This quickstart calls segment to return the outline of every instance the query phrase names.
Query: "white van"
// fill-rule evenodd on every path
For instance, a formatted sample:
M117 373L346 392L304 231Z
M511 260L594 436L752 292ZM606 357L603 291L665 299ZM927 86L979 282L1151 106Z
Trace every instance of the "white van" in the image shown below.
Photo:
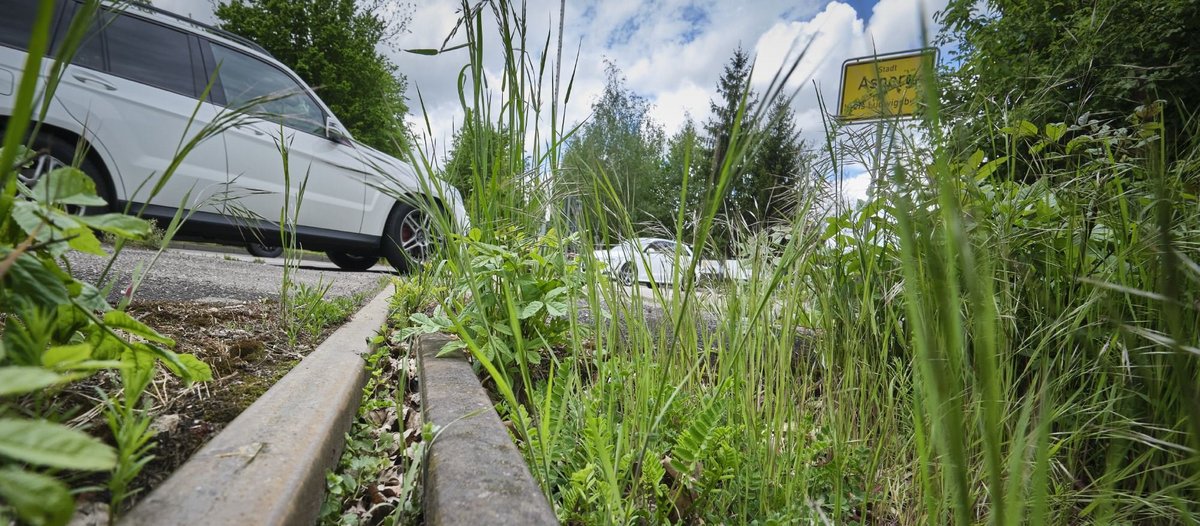
M32 143L39 156L21 178L28 185L45 172L81 156L81 169L96 181L98 190L114 210L128 210L166 225L181 207L191 212L177 236L248 246L279 246L281 210L287 193L294 208L302 182L307 184L294 223L295 238L304 249L323 251L342 269L364 270L383 257L402 273L414 262L426 259L437 239L432 213L446 213L457 230L465 230L469 222L458 193L441 181L422 178L410 165L352 140L336 117L295 73L250 41L181 16L147 6L125 3L114 9L105 3L61 78ZM4 14L0 18L0 124L11 116L39 0L3 0ZM158 184L180 149L206 125L230 118L232 108L248 109L234 125L198 143L163 185ZM56 0L50 57L54 56L83 1ZM52 60L43 61L42 82L50 72ZM286 168L280 145L286 145Z

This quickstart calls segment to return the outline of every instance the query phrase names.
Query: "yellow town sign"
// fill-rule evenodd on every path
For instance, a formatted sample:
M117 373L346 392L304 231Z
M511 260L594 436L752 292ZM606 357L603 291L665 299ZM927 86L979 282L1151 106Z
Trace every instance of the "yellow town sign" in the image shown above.
M912 116L922 95L921 86L928 67L932 68L936 60L935 50L924 49L884 55L877 55L847 60L843 65L841 92L839 99L839 118L845 121L859 121Z

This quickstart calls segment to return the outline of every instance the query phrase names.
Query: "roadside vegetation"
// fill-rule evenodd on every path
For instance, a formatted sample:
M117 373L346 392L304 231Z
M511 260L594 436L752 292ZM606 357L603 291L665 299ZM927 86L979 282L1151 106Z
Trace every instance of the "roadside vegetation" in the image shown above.
M433 296L443 291L424 280L401 277L394 280L395 292L391 300L389 320L384 332L370 343L374 350L366 360L369 377L363 391L363 399L346 440L346 445L337 467L326 474L326 496L317 521L322 525L384 524L389 525L421 524L424 465L428 447L437 431L433 425L422 421L416 357L412 352L411 341L401 337L396 327L405 325L409 316L430 307Z
M113 286L103 290L74 278L61 256L71 250L116 258L126 241L142 241L153 235L153 226L145 220L115 212L93 215L73 214L82 206L105 211L110 204L98 196L93 180L77 168L65 167L47 173L28 188L17 178L37 153L25 148L25 138L33 134L31 120L45 110L36 103L36 75L25 75L18 86L14 116L6 121L0 162L0 311L4 329L0 347L0 503L0 521L18 520L33 524L65 524L74 512L74 489L91 472L103 474L99 483L114 511L138 490L132 483L152 458L153 432L142 404L160 364L185 383L211 380L211 368L192 355L173 351L177 343L127 313L128 302L145 272L135 276L115 308L105 300ZM96 408L108 426L107 440L101 440L69 423L79 409L64 407L56 395L69 386L98 375L115 380L114 388L97 393L102 403ZM39 71L46 54L53 2L43 3L29 47L28 71ZM74 22L50 74L51 83L62 71L63 57L70 57L87 27L87 16ZM96 232L116 237L114 254L104 252ZM171 239L175 223L163 233L161 249Z
M748 215L738 187L754 179L781 106L791 97L791 62L757 95L726 80L743 67L737 50L718 88L732 105L723 124L687 128L658 151L663 133L645 120L644 104L623 90L617 65L609 65L609 87L582 127L560 120L570 91L571 50L554 49L551 38L524 35L521 6L499 1L465 5L457 34L466 41L464 62L466 115L450 163L467 189L474 230L448 247L446 262L426 270L447 289L434 310L412 314L405 335L444 330L459 337L445 352L469 352L560 520L568 524L650 523L1192 523L1200 512L1200 395L1197 391L1200 331L1200 221L1196 97L1164 79L1187 68L1195 54L1139 54L1109 18L1071 9L1035 14L1006 1L988 2L998 17L971 11L976 2L955 1L940 15L962 54L928 81L923 116L866 127L825 120L826 142L803 152L771 196L788 206ZM698 252L743 254L752 279L700 287L692 277L696 262L681 262L675 281L636 295L604 278L590 255L595 243L639 236L650 228L691 244ZM1022 38L1069 30L1105 35L1103 46L1122 60L1087 64L1096 47L1047 46L1071 55L1078 69L1054 69L1063 57L1025 56ZM866 202L842 204L828 175L844 173L846 161L865 167L875 183ZM1188 3L1129 2L1165 35L1181 34L1196 18L1157 17ZM584 148L612 115L622 148L610 155L590 155ZM635 195L627 181L669 181L674 191L660 201ZM491 53L506 57L502 82L485 89L481 63ZM1038 94L1065 89L1070 102L1042 108ZM988 68L1027 65L1043 74L990 75ZM537 137L528 126L550 115L550 137ZM436 165L414 155L414 163L433 175Z
M762 93L750 93L747 77L754 58L736 49L719 83L712 119L668 138L610 64L607 89L586 123L567 123L563 111L572 89L568 49L524 32L523 6L496 0L462 4L461 48L416 50L423 54L463 53L465 119L445 166L409 147L401 150L426 175L448 174L463 190L475 229L447 244L444 260L398 286L396 331L369 360L373 376L340 472L329 475L323 523L418 521L420 463L437 430L410 423L411 391L403 342L421 333L445 331L459 338L446 352L468 352L558 516L564 523L953 523L958 524L1195 523L1200 512L1200 159L1196 119L1194 2L1100 0L1087 9L1027 10L1022 2L988 1L996 16L980 14L974 1L951 0L940 42L958 44L955 62L931 77L921 119L862 127L825 120L825 144L801 145L788 109L795 56ZM140 487L134 482L155 453L146 402L157 377L184 384L209 380L222 368L179 350L174 339L129 315L139 276L113 306L106 290L74 279L61 256L69 249L105 255L94 231L115 236L114 252L153 235L149 223L127 215L73 215L74 206L103 207L91 179L75 168L58 169L27 188L16 179L32 153L21 146L36 111L33 78L18 85L18 116L5 122L0 185L0 523L65 524L80 491L101 487L115 518ZM752 278L703 286L694 280L697 261L678 261L675 280L636 294L606 279L591 253L597 245L651 233L686 241L699 253L741 256ZM285 296L289 339L345 315L347 307L325 303L323 288L297 287ZM96 406L109 432L74 428L78 411L55 396L92 380L112 382ZM868 201L844 205L828 176L845 173L847 159L867 169L874 182ZM30 42L30 70L37 70L47 44L48 6ZM182 143L179 155L238 120L235 114ZM484 56L505 56L500 82L484 81ZM88 25L75 23L61 56L68 56ZM162 227L160 250L170 241L181 217ZM281 209L281 224L302 204L289 202ZM362 13L342 2L340 15Z

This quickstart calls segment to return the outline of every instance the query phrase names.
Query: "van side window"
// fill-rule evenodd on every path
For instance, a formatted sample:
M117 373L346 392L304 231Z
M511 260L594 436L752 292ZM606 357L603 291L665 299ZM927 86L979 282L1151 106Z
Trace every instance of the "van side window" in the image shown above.
M32 29L40 3L36 1L18 1L16 2L5 2L4 16L0 16L0 44L23 50L27 49L28 43L32 35Z
M105 27L110 73L135 81L192 97L197 96L189 47L189 36L185 33L132 16L120 15Z
M4 2L4 14L0 18L0 44L23 50L27 50L39 4L39 0L19 0L14 2ZM99 70L104 70L104 63L100 31L100 21L93 22L71 60L73 64ZM51 24L52 42L50 43L49 56L57 56L79 2L55 2L56 11Z
M220 82L223 89L227 106L237 108L250 104L248 111L262 117L305 132L323 136L325 127L323 111L302 86L281 70L265 62L221 45L213 43L211 46L213 57L217 64Z
M90 22L89 26L70 59L70 63L81 66L101 71L105 70L102 35L102 27L113 20L115 15L107 11L98 11ZM67 3L67 10L55 34L51 49L52 56L57 56L60 52L71 26L77 18L81 16L81 7L78 2Z

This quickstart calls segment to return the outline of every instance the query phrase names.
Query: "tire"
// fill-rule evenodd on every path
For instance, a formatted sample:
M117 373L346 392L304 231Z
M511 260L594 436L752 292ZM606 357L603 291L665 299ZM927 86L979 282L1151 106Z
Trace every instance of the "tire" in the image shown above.
M379 261L379 255L366 255L356 254L334 251L326 251L326 255L328 259L341 269L349 271L364 271L372 267Z
M272 258L279 257L283 252L283 247L266 245L260 242L255 241L247 244L246 248L249 253L254 256L264 258Z
M33 141L32 149L36 154L29 168L23 170L17 175L22 183L31 188L41 176L53 169L70 166L75 157L76 149L74 145L56 136L41 134ZM67 208L72 213L91 215L106 213L115 208L114 193L104 174L104 170L88 156L84 156L78 168L91 178L95 184L97 195L106 201L107 205L82 207L74 206Z
M398 203L389 216L381 243L381 251L386 260L401 274L408 274L432 257L435 248L436 234L430 217L422 211L405 203Z
M636 267L632 263L628 262L619 269L618 277L621 283L626 286L632 286L638 283Z

